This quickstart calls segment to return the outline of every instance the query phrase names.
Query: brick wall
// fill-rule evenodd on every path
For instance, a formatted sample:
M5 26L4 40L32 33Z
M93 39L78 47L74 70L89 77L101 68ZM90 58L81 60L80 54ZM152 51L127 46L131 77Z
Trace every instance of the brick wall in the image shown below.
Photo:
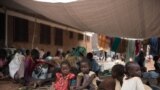
M33 48L38 47L40 49L44 49L46 51L51 51L53 55L54 55L56 51L58 48L62 48L65 52L66 51L74 47L79 46L83 46L87 48L87 51L91 51L91 40L87 41L83 40L79 41L78 38L78 33L74 32L74 36L73 39L70 39L69 36L69 31L65 30L63 30L63 46L55 46L54 41L54 36L55 34L54 27L51 27L51 44L47 45L46 44L42 44L38 43L40 42L40 24L38 23L36 23L36 26L34 22L29 21L29 26L28 24L29 30L29 41L27 42L14 42L13 36L14 26L14 21L12 16L9 16L8 19L8 45L9 47L24 48L31 49L33 45ZM33 39L33 35L34 37L34 43L32 43ZM35 31L35 35L34 33Z

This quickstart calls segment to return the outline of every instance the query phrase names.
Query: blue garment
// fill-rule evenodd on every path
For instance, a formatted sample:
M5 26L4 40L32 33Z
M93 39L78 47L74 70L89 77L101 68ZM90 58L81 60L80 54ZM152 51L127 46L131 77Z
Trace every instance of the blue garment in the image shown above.
M154 71L150 71L148 72L144 72L143 74L143 78L150 79L155 79L159 77L159 73L158 73Z
M71 81L70 79L70 84L71 86L75 86L76 84L76 79L72 79Z
M149 42L150 44L150 53L153 57L154 56L158 55L158 38L154 37L152 37Z
M96 72L100 70L100 66L98 64L95 60L96 59L92 59L91 62L92 69L91 67L92 71Z

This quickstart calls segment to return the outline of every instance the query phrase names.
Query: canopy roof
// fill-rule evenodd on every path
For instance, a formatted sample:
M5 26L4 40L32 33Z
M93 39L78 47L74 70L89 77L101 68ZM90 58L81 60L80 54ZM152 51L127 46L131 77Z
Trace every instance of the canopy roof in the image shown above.
M26 8L27 8L27 12L29 10L39 14L51 20L68 25L82 31L89 31L107 35L110 36L133 38L147 38L155 36L160 36L160 0L80 0L76 2L68 3L48 3L36 2L32 0L13 0L13 1ZM12 0L5 0L3 1L8 1L8 5ZM18 7L13 5L13 7L18 9Z

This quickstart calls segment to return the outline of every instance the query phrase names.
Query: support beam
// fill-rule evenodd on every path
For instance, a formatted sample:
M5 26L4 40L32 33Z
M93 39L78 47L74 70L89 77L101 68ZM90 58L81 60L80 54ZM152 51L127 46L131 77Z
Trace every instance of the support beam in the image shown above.
M8 12L6 8L5 11L5 47L8 48Z
M5 10L2 8L0 8L0 13L5 13Z
M37 19L37 23L40 23L48 25L52 27L55 27L60 28L65 30L74 32L83 34L83 31L78 30L73 28L70 28L70 27L59 24L49 21L38 18ZM8 15L13 16L14 16L28 20L34 22L35 21L35 17L26 15L15 11L9 10L8 11Z
M37 18L35 17L34 25L34 29L33 34L31 46L32 50L34 48L34 44L36 31L37 25Z

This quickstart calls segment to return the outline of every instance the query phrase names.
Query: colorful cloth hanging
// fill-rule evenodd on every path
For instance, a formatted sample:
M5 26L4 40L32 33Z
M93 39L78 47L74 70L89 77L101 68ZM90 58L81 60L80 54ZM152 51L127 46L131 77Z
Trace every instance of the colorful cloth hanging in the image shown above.
M135 42L135 55L138 55L139 51L140 53L141 47L141 41L137 40Z
M126 52L126 48L128 45L128 40L122 39L121 39L121 41L117 50L118 53L125 53Z
M111 51L113 51L117 52L118 46L120 45L121 41L122 40L118 37L115 37L112 45Z
M144 52L147 52L144 54L149 55L147 51L147 46L149 43L149 39L146 39L142 41L143 49Z
M85 56L87 52L86 49L86 48L79 46L77 47L73 50L72 51L72 55L79 56Z
M126 52L126 60L124 61L128 62L131 57L134 61L135 55L135 41L133 40L129 40L128 42L128 46Z
M149 39L150 41L149 40L150 48L150 55L154 56L158 55L158 38L154 37L153 37Z
M97 34L93 34L91 39L92 41L91 40L92 46L93 51L98 51L99 50L98 47L98 35Z
M99 35L98 38L98 46L99 50L102 50L107 51L109 48L110 43L110 39L108 38L104 35Z

